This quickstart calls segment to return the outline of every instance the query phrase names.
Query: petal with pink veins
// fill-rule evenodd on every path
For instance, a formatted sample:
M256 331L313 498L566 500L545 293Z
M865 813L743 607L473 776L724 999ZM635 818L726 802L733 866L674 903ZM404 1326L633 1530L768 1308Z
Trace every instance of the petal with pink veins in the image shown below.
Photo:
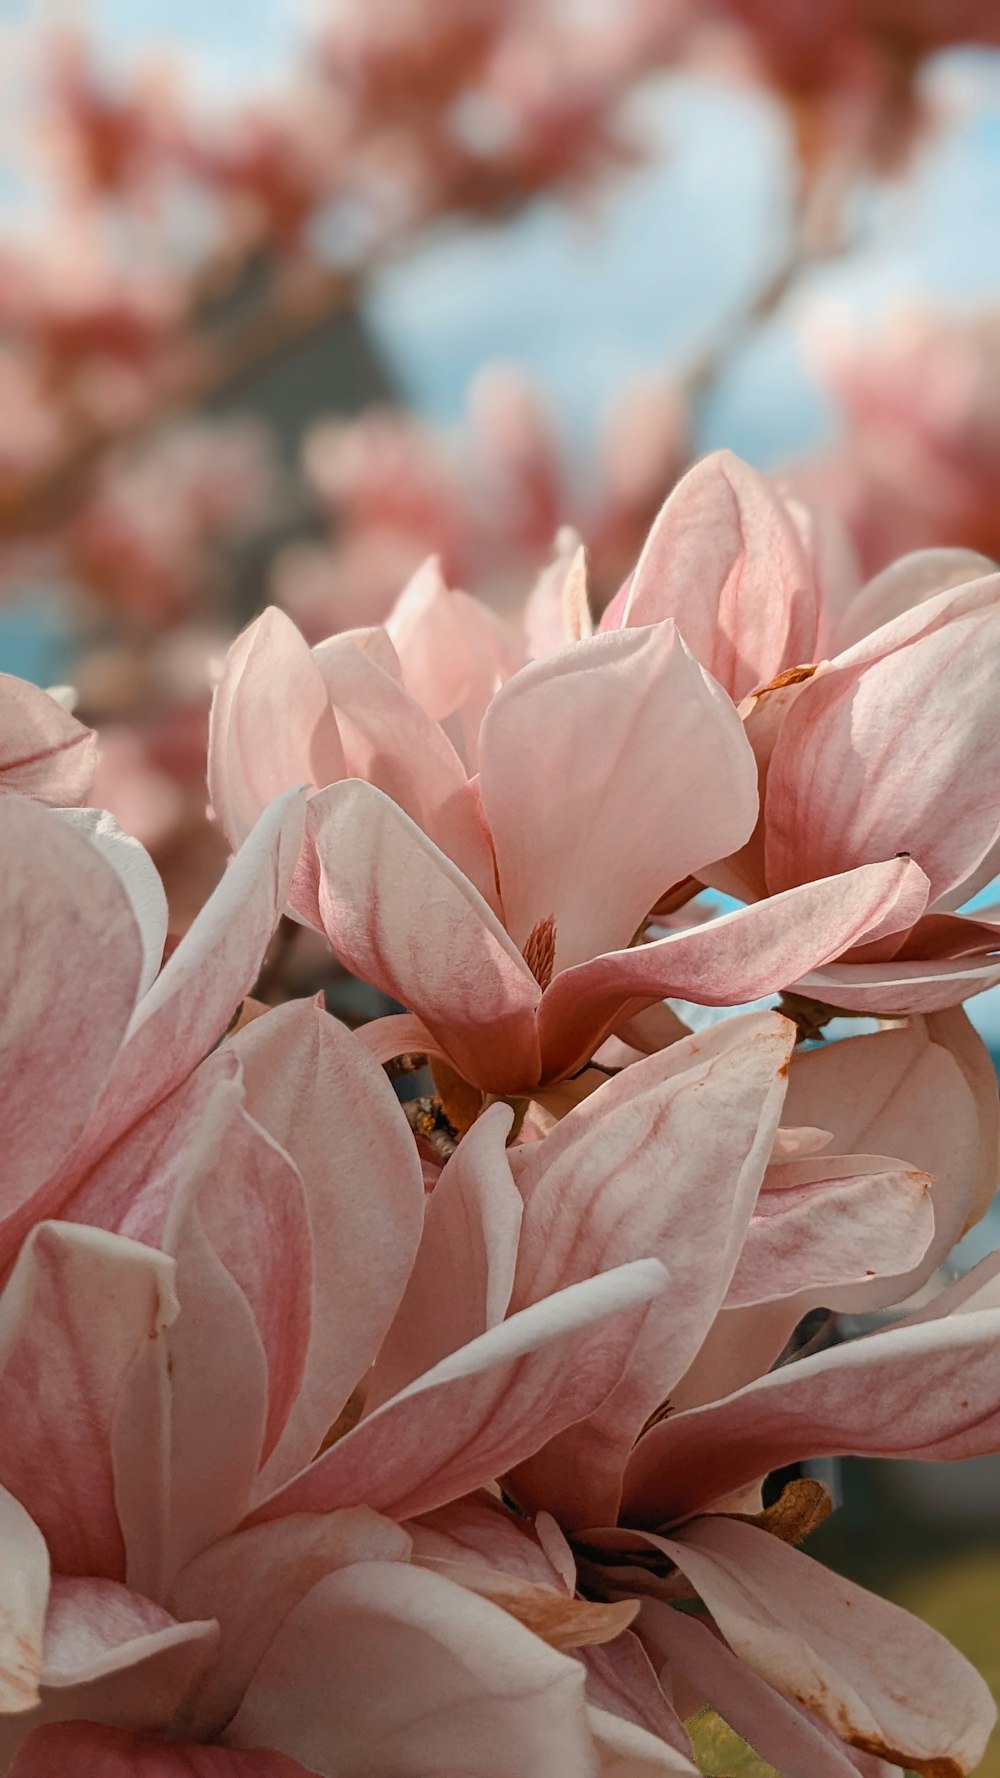
M985 1212L997 1186L1000 1117L993 1066L984 1045L961 1009L911 1019L905 1026L852 1038L794 1055L784 1116L790 1125L819 1124L831 1131L830 1153L845 1155L863 1151L903 1156L912 1166L931 1176L935 1234L920 1264L885 1299L866 1286L862 1296L837 1298L839 1308L867 1308L912 1294L939 1265L968 1226Z
M0 1719L0 1759L4 1766L21 1740L46 1723L85 1719L135 1730L154 1731L166 1728L197 1675L212 1660L219 1635L212 1619L180 1623L164 1608L112 1581L92 1578L54 1578L47 1619L39 1706L25 1717Z
M932 902L964 883L996 841L1000 824L994 788L1000 765L1000 726L993 720L996 679L1000 665L1000 574L932 599L820 669L789 708L770 759L764 808L766 877L772 891L906 852L928 875Z
M94 846L56 813L22 797L0 798L0 852L3 862L0 902L0 1119L5 1180L2 1207L5 1220L31 1200L77 1139L110 1075L136 1001L143 968L142 940L129 897L117 874ZM99 1001L95 1001L94 984L100 983Z
M363 1502L400 1520L424 1514L505 1473L569 1424L598 1408L622 1376L647 1303L666 1285L666 1274L659 1262L649 1258L572 1286L506 1320L447 1358L361 1422L251 1515L250 1523L266 1521L291 1512L319 1512Z
M424 1187L411 1133L387 1077L359 1040L313 1002L296 1002L251 1023L225 1046L242 1064L248 1108L255 1119L295 1162L303 1183L311 1240L311 1290L306 1289L301 1270L296 1270L296 1291L311 1300L311 1336L302 1377L290 1403L284 1429L255 1486L256 1499L286 1480L314 1455L353 1389L379 1352L400 1302L420 1239L424 1213ZM290 1295L276 1275L278 1298Z
M622 1382L596 1411L554 1438L517 1470L512 1482L518 1501L542 1504L566 1526L615 1523L627 1457L650 1413L665 1401L694 1358L725 1298L761 1185L781 1111L795 1028L777 1014L758 1014L728 1022L632 1066L564 1117L551 1136L531 1150L517 1180L525 1205L513 1299L515 1309L543 1298L555 1289L645 1254L663 1261L670 1287L651 1304Z
M312 1769L346 1778L424 1778L427 1773L460 1773L467 1778L583 1778L597 1778L598 1766L587 1723L582 1665L548 1647L496 1605L436 1575L406 1565L371 1562L358 1565L321 1581L289 1616L254 1675L241 1708L226 1734L231 1745L276 1745Z
M28 682L0 672L0 793L19 794L53 806L75 806L85 801L97 766L98 750L95 732L84 726L49 693Z
M6 1440L0 1454L0 1483L29 1508L48 1545L54 1566L64 1574L102 1574L114 1578L124 1572L124 1550L116 1506L110 1445L112 1425L125 1379L138 1358L161 1341L177 1313L173 1262L163 1255L103 1231L65 1224L43 1223L30 1234L0 1299L0 1408L6 1425L22 1427L19 1438Z
M733 1005L754 1000L790 984L860 942L907 928L924 911L927 881L919 867L907 860L892 860L820 880L657 941L600 957L558 975L544 994L538 1017L545 1078L559 1078L585 1062L618 1022L662 998L673 997L709 1005Z
M906 1275L914 1271L931 1244L935 1229L929 1175L885 1156L856 1155L806 1158L778 1163L769 1168L726 1298L726 1308L748 1307L777 1299L796 1300L802 1314L812 1307L876 1307L887 1293L883 1279L892 1279L889 1301L907 1295Z
M538 1042L534 1017L542 992L511 939L475 888L390 799L370 785L353 780L321 792L309 804L308 830L320 867L319 901L325 931L335 953L351 971L408 1006L440 1041L452 1063L465 1078L492 1092L528 1089L538 1080Z
M663 1543L705 1602L730 1647L754 1671L783 1694L806 1707L851 1746L934 1778L964 1778L980 1761L996 1718L996 1709L986 1685L972 1667L942 1636L908 1613L813 1562L808 1556L756 1527L730 1518L696 1519Z
M836 1008L879 1016L893 1016L938 1013L959 1006L962 1002L1000 983L1000 956L987 957L977 956L971 959L893 960L880 963L829 962L804 972L795 983L796 990Z
M673 884L742 845L752 831L758 809L754 760L732 703L692 657L671 623L596 636L522 670L498 692L484 719L481 741L480 785L485 816L493 839L505 924L522 948L540 923L554 919L556 971L628 943L651 907Z
M92 1152L103 1152L143 1111L168 1095L219 1041L241 1001L252 989L286 900L301 844L305 801L303 790L289 790L269 806L133 1015L125 1048L91 1130Z
M322 786L345 776L343 750L323 677L308 646L289 616L271 606L233 642L213 698L209 732L208 779L212 808L233 847L243 843L266 807L293 785Z
M989 1306L895 1327L796 1360L718 1401L675 1415L647 1431L630 1459L622 1517L633 1524L662 1525L710 1505L791 1462L823 1456L858 1455L948 1461L995 1451L1000 1433L1000 1372L996 1363L996 1343L1000 1335L1000 1308Z
M809 562L787 511L759 474L726 450L709 455L687 472L667 499L651 529L634 574L620 623L629 628L673 618L691 651L737 701L787 667L815 659L816 599Z

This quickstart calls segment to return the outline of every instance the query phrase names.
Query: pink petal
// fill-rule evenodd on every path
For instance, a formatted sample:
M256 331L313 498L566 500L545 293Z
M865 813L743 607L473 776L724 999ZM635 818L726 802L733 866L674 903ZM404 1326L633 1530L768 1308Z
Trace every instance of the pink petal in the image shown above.
M0 1622L0 1714L7 1715L31 1710L38 1701L38 1688L42 1666L43 1636L49 1592L49 1559L45 1541L39 1529L19 1501L4 1489L0 1489L0 1533L4 1555L4 1604Z
M308 646L289 617L271 606L232 644L213 701L209 733L208 780L212 807L233 847L242 844L269 803L294 785L324 785L345 776L343 751L323 678Z
M687 651L672 625L597 636L523 669L496 695L482 724L480 779L483 806L495 849L505 924L522 948L539 922L555 918L555 969L560 970L628 942L651 907L673 884L744 843L756 819L756 770L734 707Z
M110 1446L112 1424L125 1378L137 1357L159 1343L177 1312L172 1263L162 1255L98 1230L47 1222L30 1234L0 1300L0 1408L6 1425L24 1428L20 1438L6 1440L0 1455L0 1482L30 1508L60 1572L122 1575L124 1552L115 1501Z
M296 1515L237 1533L210 1546L181 1572L168 1595L172 1611L188 1619L209 1614L219 1622L220 1644L216 1656L185 1701L175 1729L179 1734L208 1739L220 1733L238 1708L253 1673L289 1614L326 1575L358 1562L406 1562L411 1540L400 1527L363 1507L318 1516Z
M812 660L826 659L839 644L831 639L838 635L842 615L856 596L861 582L861 569L856 549L847 528L829 507L813 506L799 498L783 495L782 504L794 527L805 552L815 585L818 627Z
M868 964L831 962L803 973L795 985L797 990L835 1007L874 1014L934 1013L958 1006L961 1002L1000 983L1000 957L987 960L977 957L971 960L892 961Z
M778 1692L741 1659L705 1623L658 1600L644 1600L639 1622L643 1638L653 1657L684 1677L763 1759L791 1778L857 1778L858 1766L842 1743L834 1739L812 1716Z
M513 1304L520 1308L560 1287L641 1256L652 1255L666 1265L671 1287L650 1305L625 1378L597 1411L550 1442L517 1471L517 1498L542 1503L566 1526L615 1523L627 1456L651 1412L667 1398L696 1355L727 1292L769 1157L781 1110L794 1029L776 1014L737 1019L630 1067L564 1118L550 1137L532 1149L517 1181L525 1206Z
M903 1277L913 1271L927 1250L936 1231L929 1175L883 1156L820 1156L783 1162L769 1169L726 1300L727 1308L746 1307L780 1298L795 1298L802 1313L812 1306L837 1308L869 1303L867 1292L871 1281L871 1305L906 1296L908 1287ZM887 1277L894 1281L890 1294L880 1282Z
M91 1778L310 1778L303 1766L282 1754L264 1750L241 1751L220 1747L194 1746L156 1740L88 1722L60 1723L38 1729L22 1747L10 1772L10 1778L52 1778L55 1773Z
M318 658L344 746L344 777L364 779L388 795L468 878L487 900L493 901L495 884L492 854L462 762L440 726L400 682L348 639L338 637L323 645Z
M525 604L522 621L529 659L537 660L553 654L571 642L577 642L594 634L594 627L590 607L586 551L571 531L564 549L562 535L557 540L557 555L539 574ZM611 624L602 624L602 629L612 628Z
M300 847L304 817L304 793L294 789L270 805L135 1012L125 1049L90 1134L99 1153L147 1108L164 1098L220 1040L239 1004L256 981L267 948L287 898Z
M423 1180L412 1136L390 1084L358 1039L312 1002L299 1002L276 1010L246 1026L227 1046L242 1064L248 1107L255 1119L294 1160L303 1181L311 1239L311 1292L300 1268L295 1271L295 1294L311 1303L311 1338L303 1374L276 1449L258 1481L258 1497L285 1480L313 1456L355 1386L375 1358L402 1296L420 1238L424 1212ZM289 1283L275 1273L274 1286L288 1313Z
M990 1307L894 1328L798 1360L757 1380L723 1400L673 1416L644 1435L630 1462L622 1517L632 1523L660 1525L697 1510L791 1462L810 1457L849 1454L948 1461L995 1451L1000 1423L1000 1376L996 1362L996 1342L1000 1334L1000 1310Z
M238 1058L225 1049L210 1058L163 1103L137 1122L97 1165L64 1207L64 1215L103 1226L174 1255L177 1260L177 1289L184 1313L162 1342L149 1348L127 1385L116 1426L117 1499L128 1546L130 1578L159 1595L175 1542L228 1530L246 1511L261 1455L276 1441L296 1400L309 1344L311 1300L298 1281L312 1268L311 1238L302 1182L291 1161L245 1113Z
M546 1078L558 1078L586 1061L619 1020L662 998L675 997L710 1005L732 1005L753 1000L789 984L860 941L908 927L923 912L927 883L918 867L901 859L826 878L652 943L609 954L557 976L544 995L539 1015Z
M753 1526L730 1519L696 1520L664 1544L702 1597L733 1651L764 1679L824 1720L841 1738L864 1751L938 1778L961 1778L979 1763L997 1714L986 1685L967 1661L940 1635L904 1611L823 1568L801 1552Z
M389 799L370 785L351 780L319 794L309 804L309 830L321 869L320 904L325 931L336 954L350 970L408 1006L440 1041L459 1073L488 1091L504 1092L533 1085L538 1080L538 1046L534 1020L541 990L506 932L473 886Z
M0 1121L5 1181L1 1207L5 1219L25 1204L59 1164L83 1128L112 1069L136 1001L142 969L142 943L130 901L115 871L89 842L57 814L19 796L0 799L0 855L4 860L0 891L0 973L6 986L0 1004Z
M227 1737L233 1744L273 1744L301 1759L311 1769L376 1778L421 1778L428 1773L459 1773L468 1778L594 1778L596 1767L584 1709L584 1670L578 1662L551 1649L494 1604L436 1575L400 1564L363 1563L323 1580L291 1614L258 1669Z
M0 794L15 793L55 806L80 805L88 794L97 764L97 736L79 722L44 690L11 675L0 673Z
M930 878L932 901L965 881L997 838L997 810L990 789L1000 768L1000 733L992 715L1000 659L1000 574L941 595L897 620L817 672L788 710L770 761L764 810L766 880L771 891L904 852L912 856Z
M250 1522L266 1521L291 1512L322 1511L363 1502L400 1520L426 1513L504 1473L565 1427L598 1407L621 1377L646 1303L664 1286L665 1273L656 1260L644 1260L574 1286L506 1320L443 1361L363 1421L254 1513Z
M407 1524L413 1545L413 1560L438 1572L446 1572L468 1584L475 1585L475 1576L494 1571L537 1588L545 1587L571 1599L575 1592L576 1574L572 1551L550 1516L540 1515L555 1562L543 1546L538 1525L516 1514L491 1492L484 1488Z
M588 1709L588 1722L601 1758L601 1778L656 1778L656 1774L673 1773L696 1774L699 1770L685 1755L634 1723L592 1706Z
M180 1623L160 1605L108 1579L57 1577L53 1578L46 1624L42 1684L46 1690L74 1691L141 1666L144 1671L134 1677L145 1698L134 1721L146 1720L151 1726L169 1719L195 1671L214 1650L218 1627L209 1619Z
M159 1606L107 1579L54 1579L45 1635L45 1655L39 1706L25 1716L0 1719L0 1759L4 1767L26 1736L31 1749L46 1744L38 1732L45 1723L81 1719L112 1724L120 1728L156 1731L167 1727L196 1675L213 1656L218 1630L212 1621L179 1623Z
M717 1316L691 1366L672 1392L671 1403L675 1414L719 1399L767 1373L784 1350L802 1312L794 1297L757 1304L749 1308L723 1308Z
M166 1341L146 1351L128 1379L116 1416L114 1443L116 1495L128 1552L130 1583L161 1596L171 1577L193 1554L234 1527L250 1503L268 1423L269 1397L268 1355L251 1305L210 1238L193 1197L175 1203L163 1239L175 1256L181 1312ZM238 1182L245 1162L242 1135L237 1129L231 1151L227 1141L218 1175L207 1189L227 1192ZM294 1276L283 1281L286 1292L295 1290ZM225 1178L228 1152L234 1173Z
M983 1213L994 1193L999 1116L994 1069L984 1046L959 1008L894 1029L850 1039L796 1055L790 1075L784 1120L790 1125L818 1124L832 1132L831 1152L843 1155L860 1151L902 1156L932 1178L935 1235L920 1265L890 1294L873 1294L868 1286L860 1296L838 1298L838 1307L861 1309L886 1300L901 1300L931 1275L973 1219Z
M367 1386L366 1401L369 1412L446 1357L502 1321L509 1306L517 1259L522 1201L512 1178L505 1145L513 1119L509 1106L495 1104L472 1125L445 1166L426 1205L423 1234L406 1289Z
M686 1756L691 1752L690 1741L676 1712L667 1700L651 1661L637 1635L629 1629L612 1642L585 1650L581 1657L587 1670L588 1699L597 1707L636 1724Z
M825 653L848 649L878 629L943 591L981 579L994 571L995 565L991 559L971 549L938 547L913 551L893 561L865 585L848 605L834 631L832 645Z
M444 725L469 773L477 769L479 727L495 689L524 663L520 651L492 611L464 592L448 590L435 557L420 567L400 596L385 623L401 662L403 683L432 718Z
M141 936L143 952L143 967L138 993L145 994L159 970L167 934L168 916L167 898L158 872L151 858L139 841L123 830L113 816L104 809L61 809L62 819L85 835L116 872L128 898Z
M717 452L695 465L680 481L657 516L636 568L621 624L631 628L673 617L690 650L737 701L784 669L813 659L816 633L815 595L809 565L794 527L783 506L761 477L729 452Z

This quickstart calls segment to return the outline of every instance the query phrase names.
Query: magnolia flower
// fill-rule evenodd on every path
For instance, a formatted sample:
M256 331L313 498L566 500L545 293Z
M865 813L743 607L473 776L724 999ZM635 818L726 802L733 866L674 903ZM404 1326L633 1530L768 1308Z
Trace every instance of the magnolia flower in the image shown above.
M529 1306L368 1412L354 1394L390 1326L420 1242L425 1190L412 1136L388 1082L360 1043L311 1002L293 1004L251 1022L207 1056L223 997L257 962L265 907L272 923L287 883L299 801L294 793L262 823L203 915L120 1029L149 961L157 914L142 850L86 815L79 822L12 796L0 805L7 905L1 926L10 945L4 1006L5 1142L19 1194L3 1225L14 1263L0 1301L0 1414L21 1430L0 1459L0 1517L10 1601L0 1638L0 1758L32 1770L32 1731L54 1721L129 1731L124 1741L66 1728L53 1743L60 1755L152 1758L147 1739L277 1750L323 1774L478 1771L486 1778L563 1769L592 1778L605 1730L588 1720L583 1671L503 1611L442 1578L406 1569L411 1544L395 1521L440 1507L524 1459L615 1389L644 1315L666 1276L656 1259L611 1269ZM38 1002L16 991L25 971L37 992L41 951L28 948L32 930L43 932L54 975ZM83 967L103 998L81 1054ZM199 1754L161 1748L163 1771L198 1769Z
M380 1060L409 1049L431 1052L480 1092L520 1097L576 1071L624 1016L669 994L716 1004L736 1004L785 985L853 946L912 925L925 905L925 879L915 864L891 857L648 944L631 943L662 894L744 843L756 817L755 763L734 706L689 652L672 623L590 638L514 674L494 695L478 731L478 778L471 780L443 730L408 691L384 631L335 638L311 652L285 616L271 610L234 644L212 708L209 778L214 807L232 841L238 840L262 804L291 782L311 782L306 847L290 900L297 915L323 930L345 966L399 1000L414 1016L377 1022L365 1035Z
M761 776L761 812L754 838L734 859L695 874L744 900L760 901L805 883L894 856L912 857L930 879L929 901L915 922L807 973L802 990L834 1005L888 1012L945 1007L1000 980L997 926L954 912L997 873L1000 804L992 793L993 696L1000 651L1000 577L970 551L928 551L905 558L858 591L842 576L815 573L789 510L747 466L723 453L693 468L663 507L631 580L601 620L604 629L675 620L691 650L740 703ZM842 649L823 661L825 645Z
M641 1250L663 1256L671 1286L652 1304L621 1383L600 1408L562 1433L505 1479L504 1491L537 1518L537 1536L551 1553L553 1517L568 1538L589 1598L643 1599L628 1636L596 1651L634 1721L659 1711L665 1739L686 1745L671 1701L685 1680L790 1778L844 1778L855 1769L844 1743L930 1773L966 1773L980 1756L995 1713L982 1681L933 1631L819 1568L791 1548L825 1510L818 1484L796 1483L775 1508L763 1510L759 1487L767 1473L805 1457L850 1452L949 1459L998 1449L1000 1388L994 1361L1000 1321L995 1259L901 1327L770 1370L794 1323L814 1304L873 1304L909 1287L933 1230L926 1176L907 1163L872 1154L819 1152L814 1128L780 1128L794 1031L776 1014L749 1015L675 1044L601 1087L537 1143L505 1148L510 1109L493 1106L463 1138L432 1192L420 1251L399 1313L376 1363L371 1396L399 1389L414 1370L553 1287ZM858 1121L865 1134L888 1135L904 1114L895 1033L879 1033L859 1061L881 1086ZM435 1532L470 1543L469 1514L480 1518L478 1568L502 1546L480 1501L434 1515ZM915 1098L938 1088L940 1111L958 1104L924 1039L925 1071L911 1051ZM805 1083L788 1109L793 1119L818 1108L814 1082ZM700 1597L715 1626L688 1615ZM656 1705L654 1672L666 1688Z
M872 1011L930 1010L951 1005L1000 981L1000 925L956 911L995 876L1000 858L1000 805L995 792L998 741L992 707L1000 655L1000 574L992 574L928 597L794 684L765 689L752 700L746 720L762 772L761 816L753 840L739 855L708 875L744 899L780 893L830 871L847 869L892 853L913 857L930 882L928 905L912 925L875 944L866 943L803 977L802 991L832 1005Z

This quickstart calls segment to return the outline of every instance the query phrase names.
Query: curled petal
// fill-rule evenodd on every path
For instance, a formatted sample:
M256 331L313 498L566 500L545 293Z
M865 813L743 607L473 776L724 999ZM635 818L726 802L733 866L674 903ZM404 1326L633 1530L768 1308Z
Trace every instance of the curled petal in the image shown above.
M894 860L818 881L657 941L606 955L558 975L544 994L539 1016L545 1078L560 1078L588 1059L617 1022L662 998L675 997L709 1005L732 1005L754 1000L789 984L857 943L909 927L924 909L927 890L925 876L913 862Z
M673 618L691 651L737 701L783 669L815 658L816 602L809 563L787 510L762 477L727 451L708 455L681 479L658 514L638 562L621 621L627 628Z
M230 647L222 677L213 696L209 738L208 779L212 807L233 847L244 842L268 803L295 785L325 785L345 776L343 750L323 677L304 638L286 614L271 606Z
M319 908L330 944L347 967L412 1010L429 1029L460 1073L478 1086L502 1093L532 1086L538 1080L538 1044L534 1016L542 991L508 935L476 889L392 801L367 783L349 781L320 793L309 803L309 832L320 870Z

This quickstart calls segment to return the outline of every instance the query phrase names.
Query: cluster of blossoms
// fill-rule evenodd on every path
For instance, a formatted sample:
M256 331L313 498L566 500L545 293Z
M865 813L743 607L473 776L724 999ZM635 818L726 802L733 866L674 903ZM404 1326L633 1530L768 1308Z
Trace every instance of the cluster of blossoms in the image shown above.
M208 784L233 861L180 943L168 941L164 892L146 852L105 813L85 807L97 743L54 695L0 679L0 1123L3 1129L0 1322L0 1766L14 1778L553 1778L629 1778L696 1771L685 1722L708 1703L787 1778L962 1778L979 1760L995 1714L983 1681L934 1631L819 1566L797 1547L830 1506L808 1473L767 1495L772 1472L841 1453L951 1460L1000 1450L1000 1254L935 1292L949 1248L984 1211L997 1185L998 1105L991 1064L960 1003L1000 977L1000 928L955 910L996 871L998 735L989 715L1000 649L1000 574L962 552L913 555L859 591L846 584L810 521L731 457L697 465L661 511L634 572L593 634L580 555L536 593L531 662L487 610L424 566L383 626L345 632L311 649L284 613L269 610L232 647L213 704ZM350 1033L313 998L269 1008L249 997L284 909L403 1009ZM893 1325L848 1342L803 1350L793 1336L811 1310L864 1312L908 1304ZM826 1046L796 1041L838 1008L877 1012L877 1028ZM691 1030L668 1000L731 1008L781 990L784 1004ZM383 1066L398 1078L431 1066L435 1093L403 1105ZM696 900L706 883L735 891L748 905L712 919Z

